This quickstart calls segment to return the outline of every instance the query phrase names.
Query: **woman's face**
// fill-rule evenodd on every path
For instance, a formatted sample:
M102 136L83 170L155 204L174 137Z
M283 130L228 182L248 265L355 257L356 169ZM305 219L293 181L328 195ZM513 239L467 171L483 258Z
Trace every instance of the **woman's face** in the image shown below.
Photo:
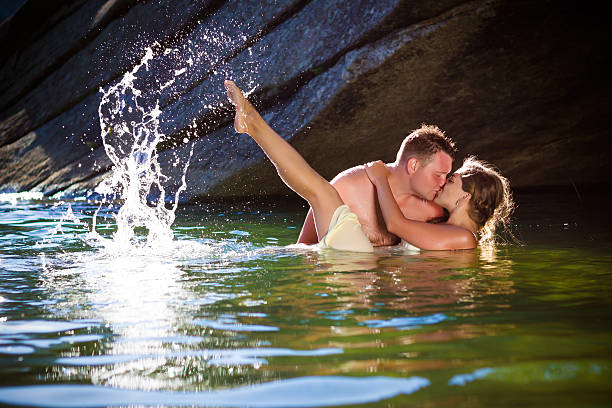
M460 198L464 197L466 193L462 188L462 184L461 173L455 172L448 178L445 184L442 188L438 193L434 200L435 203L449 210L455 207L457 202Z

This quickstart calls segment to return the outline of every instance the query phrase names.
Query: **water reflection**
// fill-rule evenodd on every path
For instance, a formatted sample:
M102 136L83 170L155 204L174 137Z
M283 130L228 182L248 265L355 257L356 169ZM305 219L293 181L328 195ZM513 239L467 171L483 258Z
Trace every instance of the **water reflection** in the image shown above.
M81 385L37 386L5 388L0 396L0 402L32 406L59 407L99 407L120 405L155 406L170 405L174 406L259 407L313 407L368 403L386 399L403 394L411 394L430 384L429 380L419 377L405 378L392 378L378 377L362 378L340 377L322 377L312 376L223 390L193 393L189 392L174 393L168 392L150 392L119 390L110 388Z
M416 311L425 308L432 311L443 310L451 305L460 304L464 308L474 308L478 306L478 301L488 295L507 295L513 293L513 283L511 279L513 262L502 255L503 249L489 248L465 251L426 251L406 255L400 250L381 250L368 254L354 254L338 251L323 251L310 254L306 259L319 270L328 272L326 281L331 289L335 288L339 295L338 301L345 305L345 309L362 308L370 309L382 306L395 310Z
M241 283L242 278L251 281L260 268L254 267L257 262L276 263L283 258L282 251L265 248L253 248L251 244L232 241L204 242L200 240L174 241L171 247L154 249L139 246L117 247L110 241L93 251L60 253L45 257L45 266L40 275L40 284L56 301L46 307L53 318L71 321L87 317L112 333L98 339L93 353L83 354L78 347L53 360L53 378L75 379L85 375L94 383L133 389L183 388L192 384L199 387L215 384L231 384L268 364L267 357L296 357L301 359L341 353L343 349L305 345L301 348L279 348L260 338L260 333L277 332L281 328L268 323L268 315L257 310L267 304L257 289ZM32 366L49 364L48 360L28 362ZM260 378L267 378L265 371Z
M324 374L333 375L350 372L376 373L397 372L408 374L424 370L442 370L461 366L461 360L447 359L448 348L445 344L493 335L504 328L499 326L483 330L482 326L469 322L470 315L488 315L491 310L509 308L511 296L516 290L512 279L514 266L502 247L486 251L433 251L407 254L401 250L379 250L372 254L354 254L339 252L311 252L304 255L304 263L311 265L312 274L303 284L312 295L299 298L295 312L301 322L308 325L308 341L360 352L332 368L328 367ZM288 292L289 288L276 288Z
M110 252L104 249L88 252L68 252L47 258L47 264L40 276L41 284L59 301L50 308L50 312L57 318L73 320L86 316L102 323L112 334L99 343L93 358L105 359L102 365L78 362L82 354L77 348L55 362L64 367L62 371L68 379L83 372L82 368L69 368L73 366L86 366L93 381L97 383L111 383L118 386L133 385L134 375L161 370L166 363L163 352L191 340L175 332L174 326L180 317L175 302L194 296L182 284L183 273L174 259L133 247L131 252L127 247L121 252ZM137 358L149 353L161 356L157 358ZM127 339L140 341L115 341L118 339Z

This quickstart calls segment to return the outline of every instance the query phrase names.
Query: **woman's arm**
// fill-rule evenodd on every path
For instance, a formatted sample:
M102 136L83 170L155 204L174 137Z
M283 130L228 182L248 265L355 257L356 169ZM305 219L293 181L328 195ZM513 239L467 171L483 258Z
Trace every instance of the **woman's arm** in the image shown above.
M454 225L444 224L430 224L425 222L412 220L405 218L394 198L388 182L388 169L381 161L366 164L366 171L376 189L379 203L388 231L417 247L423 249L435 250L468 249L475 248L474 239L470 231Z

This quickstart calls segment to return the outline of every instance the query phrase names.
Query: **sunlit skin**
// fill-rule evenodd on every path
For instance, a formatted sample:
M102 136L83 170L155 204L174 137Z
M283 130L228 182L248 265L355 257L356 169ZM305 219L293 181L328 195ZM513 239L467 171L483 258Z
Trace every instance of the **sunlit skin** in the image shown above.
M224 81L228 97L236 108L235 121L235 128L237 132L249 134L259 145L274 165L284 183L309 202L313 211L316 228L319 240L326 234L334 211L344 203L336 189L309 166L296 150L270 127L243 95L232 81ZM389 166L379 161L370 163L365 168L366 175L376 187L377 196L387 229L408 242L422 249L465 249L474 248L477 244L475 236L476 227L467 214L465 204L471 199L469 194L459 198L453 185L447 192L442 191L440 200L450 212L450 218L446 224L433 224L407 219L400 209L390 186L393 171L398 171L396 166ZM437 173L440 167L428 167L410 158L406 172L414 174L419 170L423 171L419 186L438 192L443 182L437 181L439 187L427 182L440 179ZM453 208L448 203L450 198L455 197L457 205ZM438 156L442 163L446 163L443 156Z
M428 160L423 162L416 158L410 158L406 164L406 173L410 176L408 189L415 195L429 201L433 200L444 185L446 181L447 176L451 170L452 166L452 159L446 152L438 151Z
M434 202L444 208L449 209L456 207L457 200L465 200L471 195L464 191L462 187L461 173L456 172L448 178L446 183L440 190L436 196Z
M389 171L389 181L395 200L405 218L423 221L442 216L443 212L440 207L431 202L445 181L447 174L451 171L452 161L450 156L443 152L438 152L428 161L424 163L416 158L410 158L404 166L397 162L385 165ZM376 196L376 192L366 173L364 166L358 166L340 173L331 183L339 195L342 202L348 205L357 216L367 237L374 246L381 246L399 244L400 238L387 230ZM237 111L235 119L235 127L238 132L248 133L247 121L252 121L251 128L256 129L259 121L257 112L247 100L243 98L238 102L240 107ZM327 230L327 224L322 224L323 231L318 227L310 208L297 242L312 244L317 243Z
M366 164L366 171L372 182L376 187L377 195L386 225L387 229L418 248L439 250L452 249L468 249L475 248L478 244L476 237L477 226L467 213L467 207L472 195L463 191L460 174L455 174L449 178L443 188L439 190L434 202L449 211L449 218L447 222L442 224L433 224L407 219L402 213L395 201L390 187L389 178L390 172L384 163L378 161Z
M428 161L424 162L415 157L411 158L403 165L397 162L385 164L389 172L388 178L392 193L397 204L404 217L415 220L424 221L442 216L442 208L431 201L443 185L452 167L452 158L447 154L440 151L433 155ZM378 202L374 186L370 181L365 170L365 166L361 165L344 171L334 178L330 183L336 188L342 199L358 217L364 232L374 246L396 245L401 239L387 230ZM298 242L311 244L316 243L317 236L312 217L312 212L308 211Z
M326 190L332 186L333 195L340 195L332 201L339 204L334 207L330 205L333 210L343 203L347 204L357 215L362 225L364 232L371 242L381 245L399 244L399 238L387 232L380 210L377 205L376 192L365 171L363 165L344 172L329 184L317 174L313 181L313 185L324 182ZM422 166L419 162L409 161L414 168L410 170L405 166L394 164L388 166L391 174L390 181L394 186L397 201L402 208L406 217L424 220L442 215L441 208L414 195L406 179L409 173L418 173L435 168L430 166ZM240 133L248 133L257 141L267 154L277 150L266 149L261 143L265 141L277 141L276 134L265 122L232 81L226 81L225 85L230 99L236 107L236 113L234 122L236 131ZM325 222L326 216L320 215L316 220L311 208L307 220L310 237L306 241L312 244L317 243L326 232L329 224ZM285 157L279 157L276 161L283 161L283 168L279 170L279 176L288 175L284 168L292 168L298 163L304 162L297 152L288 151L288 155L295 158L295 162L287 161ZM296 192L309 201L312 207L311 199L303 195L310 190L310 186L306 192L297 191L295 187L283 179ZM305 177L312 170L309 165L306 170L301 170L301 176ZM287 150L286 146L274 144L274 148L279 150ZM428 187L428 191L438 188L437 181ZM269 136L263 140L258 136Z
M269 126L248 100L244 97L241 91L232 81L226 80L225 85L228 97L236 109L234 122L236 131L240 133L246 133L255 140L277 169L278 174L286 185L309 202L314 214L314 218L319 241L326 234L334 212L338 207L344 204L335 188L310 167L298 152Z

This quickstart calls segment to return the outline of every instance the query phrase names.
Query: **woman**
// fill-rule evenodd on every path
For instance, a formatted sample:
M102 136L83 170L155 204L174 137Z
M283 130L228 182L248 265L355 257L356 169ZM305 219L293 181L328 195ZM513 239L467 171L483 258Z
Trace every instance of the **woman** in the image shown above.
M450 215L445 224L431 224L404 218L392 195L387 179L386 167L380 161L367 165L368 175L376 187L381 209L388 229L409 243L422 249L473 249L478 245L477 233L482 233L484 238L489 238L498 222L506 222L512 209L512 204L507 180L485 164L470 158L449 180L446 186L436 197L436 203L447 209ZM323 247L364 252L373 252L372 246L362 230L357 218L343 202L338 193L331 184L310 167L297 151L269 126L232 81L226 80L225 85L229 99L236 107L234 124L237 132L249 134L260 146L275 166L280 177L291 189L308 201L313 210L319 243Z

